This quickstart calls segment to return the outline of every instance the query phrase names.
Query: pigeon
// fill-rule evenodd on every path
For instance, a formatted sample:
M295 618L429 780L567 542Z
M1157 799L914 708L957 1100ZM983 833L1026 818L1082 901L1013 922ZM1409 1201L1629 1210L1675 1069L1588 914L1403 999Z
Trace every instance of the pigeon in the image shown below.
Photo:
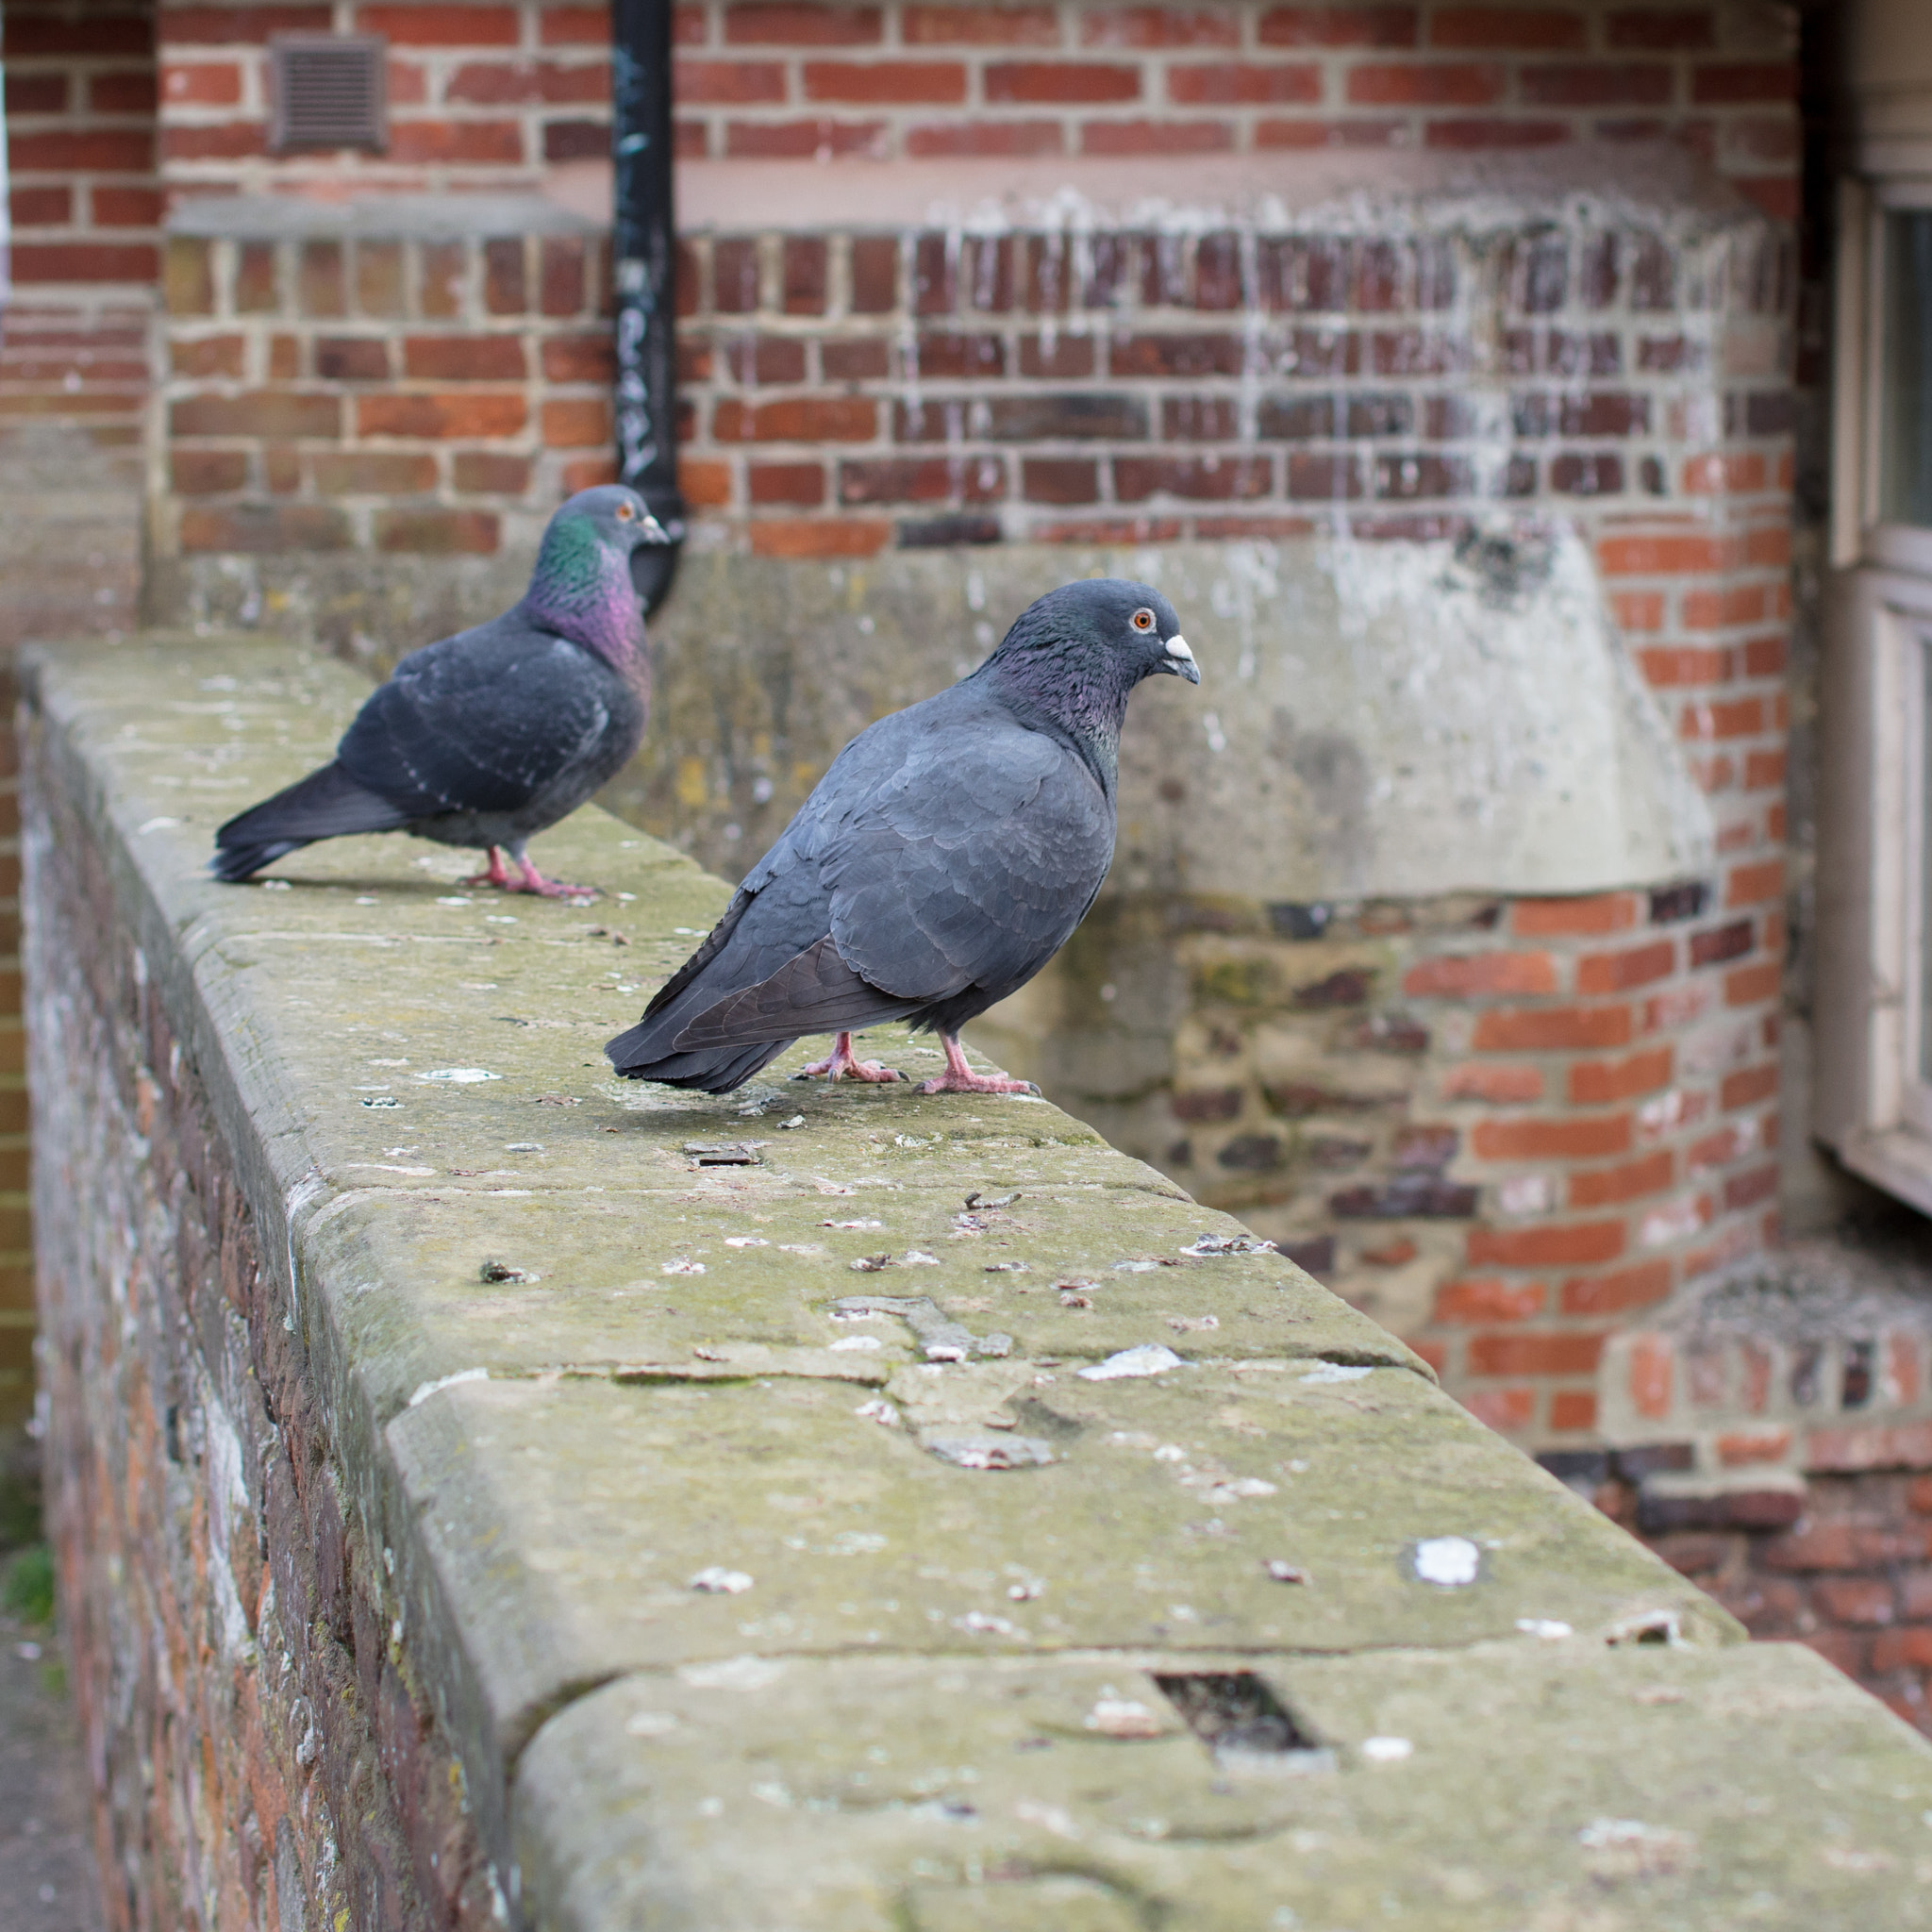
M1032 979L1070 936L1095 898L1113 857L1119 739L1131 689L1152 673L1200 682L1197 666L1169 601L1146 584L1106 578L1068 584L1032 604L979 669L945 691L871 724L846 746L774 844L745 877L714 930L606 1053L622 1075L717 1093L732 1091L805 1033L836 1033L833 1053L806 1073L885 1083L901 1074L853 1055L852 1029L898 1019L939 1034L946 1071L920 1088L924 1093L1034 1091L1027 1082L973 1073L957 1041L962 1025Z
M449 845L488 849L488 869L462 883L556 897L593 897L595 889L546 879L525 855L527 840L575 810L632 758L648 716L650 680L643 623L630 576L629 558L640 545L670 541L635 491L614 484L579 491L559 508L545 530L528 591L501 617L410 653L364 705L339 744L334 761L219 827L209 870L225 882L241 882L291 852L330 837L402 830Z

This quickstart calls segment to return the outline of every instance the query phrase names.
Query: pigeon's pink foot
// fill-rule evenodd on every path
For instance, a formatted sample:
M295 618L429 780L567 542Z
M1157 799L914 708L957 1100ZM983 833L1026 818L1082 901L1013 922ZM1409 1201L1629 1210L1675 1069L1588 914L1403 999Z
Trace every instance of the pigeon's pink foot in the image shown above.
M501 851L493 845L489 848L489 863L487 871L462 878L458 882L461 886L475 888L488 886L500 890L514 890L508 874L504 865Z
M1040 1089L1031 1082L1008 1077L977 1074L971 1070L957 1041L942 1032L941 1038L947 1063L945 1074L922 1084L917 1091L924 1094L957 1093L984 1094L1039 1094Z
M599 897L599 889L593 886L578 885L545 879L532 862L522 857L518 861L522 883L507 885L507 890L525 891L547 898L586 901Z
M824 1076L832 1082L844 1078L881 1084L897 1082L904 1078L900 1073L878 1062L858 1060L853 1054L850 1032L841 1032L837 1037L833 1053L824 1060L805 1066L796 1077Z

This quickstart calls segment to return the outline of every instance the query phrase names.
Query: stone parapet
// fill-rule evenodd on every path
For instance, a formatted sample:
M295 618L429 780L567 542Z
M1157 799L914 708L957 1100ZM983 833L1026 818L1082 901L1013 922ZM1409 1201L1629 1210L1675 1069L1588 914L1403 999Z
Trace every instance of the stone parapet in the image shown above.
M1601 1913L1607 1896L1655 1922L1929 1924L1923 1839L1932 1764L1926 1745L1801 1649L1742 1646L1728 1616L1445 1398L1416 1356L1241 1229L1045 1103L788 1085L797 1056L719 1101L608 1081L598 1049L723 907L726 888L674 851L588 812L543 841L545 866L607 888L594 908L491 899L457 886L462 858L389 840L323 847L261 889L220 888L200 870L214 823L325 753L363 691L344 668L283 647L179 639L35 658L28 682L25 845L41 1309L57 1537L117 1925L699 1927L1241 1926L1377 1921L1452 1928ZM914 1068L928 1050L882 1029L873 1046ZM1824 1775L1840 1837L1814 1828Z

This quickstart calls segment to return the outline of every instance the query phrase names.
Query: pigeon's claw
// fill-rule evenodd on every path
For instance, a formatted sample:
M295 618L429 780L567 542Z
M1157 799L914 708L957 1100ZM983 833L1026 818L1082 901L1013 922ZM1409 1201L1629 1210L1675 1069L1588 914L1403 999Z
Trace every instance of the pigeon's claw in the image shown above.
M824 1059L806 1066L793 1077L824 1076L832 1081L847 1078L876 1084L890 1084L905 1078L900 1073L878 1062L859 1060L854 1056L850 1032L841 1032L837 1037L833 1053Z
M921 1084L918 1090L922 1094L956 1093L987 1094L1022 1093L1038 1096L1041 1091L1034 1083L1010 1077L980 1074L973 1073L956 1039L942 1032L941 1038L947 1063L944 1074Z
M489 849L489 863L487 871L462 878L458 883L463 886L473 888L491 887L500 890L513 890L509 875L504 865L501 851L492 844Z
M521 883L508 883L505 889L516 891L526 891L542 897L576 901L588 901L599 897L599 889L593 886L573 884L546 879L528 858L520 857L518 862L521 877Z

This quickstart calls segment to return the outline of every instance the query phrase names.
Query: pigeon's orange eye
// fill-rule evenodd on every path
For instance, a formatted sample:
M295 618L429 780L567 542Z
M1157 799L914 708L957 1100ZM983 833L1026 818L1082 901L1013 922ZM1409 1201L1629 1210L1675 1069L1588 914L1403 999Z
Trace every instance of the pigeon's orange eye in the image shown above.
M1143 632L1154 628L1156 621L1154 611L1144 607L1135 612L1131 620L1133 627Z
M615 512L616 520L625 522L633 521L635 517L635 511L627 502L619 505Z

